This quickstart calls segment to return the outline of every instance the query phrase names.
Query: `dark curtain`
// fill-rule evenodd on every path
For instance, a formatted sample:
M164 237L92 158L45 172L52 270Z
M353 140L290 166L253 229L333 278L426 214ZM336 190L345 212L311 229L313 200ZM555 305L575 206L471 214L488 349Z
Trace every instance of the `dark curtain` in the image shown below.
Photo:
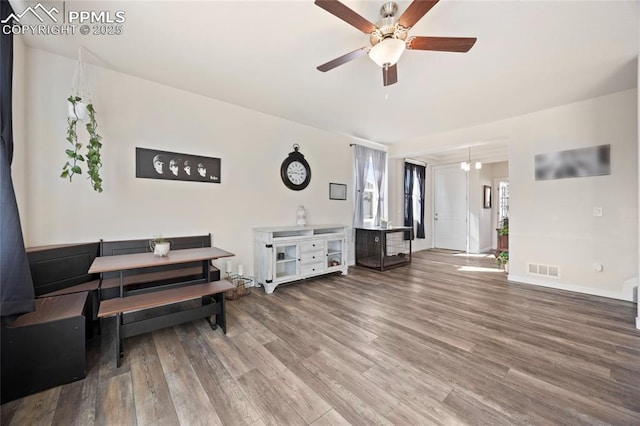
M19 314L35 310L33 285L23 239L17 204L11 176L11 165L13 157L12 104L13 44L12 34L6 34L3 30L0 36L0 314L5 322ZM0 15L3 19L13 12L7 0L0 0Z
M417 230L416 237L420 239L425 239L424 214L424 205L425 183L425 179L426 167L421 165L415 165L416 177L416 182L414 182L414 185L418 185L419 191L418 200L419 211L417 215Z
M413 198L412 191L413 193L414 175L413 170L414 172L415 165L410 163L405 162L404 181L404 226L414 227L413 204ZM407 240L411 238L411 233L405 231L404 235L404 239Z
M415 232L416 238L425 239L424 214L425 173L427 167L405 162L404 185L404 225L413 227L416 220L417 224L417 232ZM418 190L419 188L417 201L418 211L414 212L413 208L414 202L414 189L417 184ZM406 231L404 239L409 239L410 235Z

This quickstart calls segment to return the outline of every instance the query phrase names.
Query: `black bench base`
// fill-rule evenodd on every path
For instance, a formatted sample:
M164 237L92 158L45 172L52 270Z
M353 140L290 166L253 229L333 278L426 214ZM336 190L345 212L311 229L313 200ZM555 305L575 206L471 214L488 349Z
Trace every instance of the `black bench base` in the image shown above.
M87 293L72 294L36 300L36 311L19 317L12 326L1 327L1 403L6 402L57 386L85 378L85 310Z
M116 351L117 367L121 367L121 361L124 355L124 339L168 327L185 323L204 318L208 321L214 331L219 325L225 335L226 333L226 326L225 303L224 293L220 293L209 296L201 297L202 305L194 308L180 310L180 311L125 323L123 313L117 314L116 321ZM214 322L211 318L215 318Z

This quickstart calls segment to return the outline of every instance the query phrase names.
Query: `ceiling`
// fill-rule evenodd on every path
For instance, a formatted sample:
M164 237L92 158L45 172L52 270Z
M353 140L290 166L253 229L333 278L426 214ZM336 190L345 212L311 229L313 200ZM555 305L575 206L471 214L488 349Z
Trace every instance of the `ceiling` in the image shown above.
M316 66L368 44L368 36L313 4L313 0L281 1L234 1L100 1L66 2L65 10L124 10L127 16L120 36L26 36L25 41L30 46L75 59L81 43L91 54L84 59L94 64L329 131L387 144L419 139L431 134L501 119L636 87L640 5L638 1L471 1L442 0L410 30L410 35L477 37L476 45L467 53L405 51L398 64L398 84L383 88L381 69L365 56L326 73L316 71ZM382 1L344 1L345 4L375 24ZM38 1L10 0L16 12ZM44 5L62 7L62 1L41 1ZM399 1L399 14L411 3Z

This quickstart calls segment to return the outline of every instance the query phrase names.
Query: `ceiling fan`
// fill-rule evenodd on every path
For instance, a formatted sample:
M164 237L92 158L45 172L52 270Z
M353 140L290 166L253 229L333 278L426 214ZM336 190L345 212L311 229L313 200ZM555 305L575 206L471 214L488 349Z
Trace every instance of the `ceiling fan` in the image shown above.
M346 22L369 36L370 46L366 46L341 56L317 67L319 71L326 72L357 58L368 54L371 59L383 69L383 85L387 86L397 82L397 62L405 49L456 52L468 52L476 41L477 38L408 36L409 31L439 0L414 0L399 18L395 17L398 7L395 2L387 2L382 5L380 12L382 19L375 25L339 1L335 0L315 0L316 5Z

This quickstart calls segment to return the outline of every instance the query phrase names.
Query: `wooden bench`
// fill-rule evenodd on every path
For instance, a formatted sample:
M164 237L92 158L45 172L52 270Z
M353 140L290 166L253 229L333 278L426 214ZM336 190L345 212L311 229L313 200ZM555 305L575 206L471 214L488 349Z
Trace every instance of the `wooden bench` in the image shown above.
M88 270L94 259L98 256L100 247L98 242L32 247L26 249L36 298L56 296L77 293L87 293L86 326L87 338L92 338L94 325L99 327L97 314L99 303L100 274L89 274Z
M116 316L116 365L120 367L124 352L124 339L159 329L192 321L202 318L206 318L214 331L219 325L226 335L226 318L224 292L233 288L233 284L226 280L192 285L178 288L172 288L131 296L110 299L102 302L98 314L100 318ZM201 305L198 307L160 315L155 317L125 322L124 314L170 305L197 299L201 299ZM215 323L209 318L215 317Z
M35 299L35 311L19 316L15 321L2 327L1 336L1 395L2 403L53 387L68 383L84 378L86 365L85 356L85 312L88 292L78 292L74 293Z
M202 262L192 262L181 264L147 268L142 268L124 271L123 276L124 295L132 295L146 293L150 288L153 292L158 285L167 286L172 285L176 287L184 286L185 284L202 278ZM138 240L100 241L100 256L112 256L116 255L151 252L148 239L139 239ZM211 234L206 235L182 237L167 238L171 243L171 250L176 250L205 247L211 247ZM100 295L101 300L105 300L119 297L120 277L120 272L108 272L101 274L102 280ZM210 271L211 281L220 281L220 271L210 264Z

